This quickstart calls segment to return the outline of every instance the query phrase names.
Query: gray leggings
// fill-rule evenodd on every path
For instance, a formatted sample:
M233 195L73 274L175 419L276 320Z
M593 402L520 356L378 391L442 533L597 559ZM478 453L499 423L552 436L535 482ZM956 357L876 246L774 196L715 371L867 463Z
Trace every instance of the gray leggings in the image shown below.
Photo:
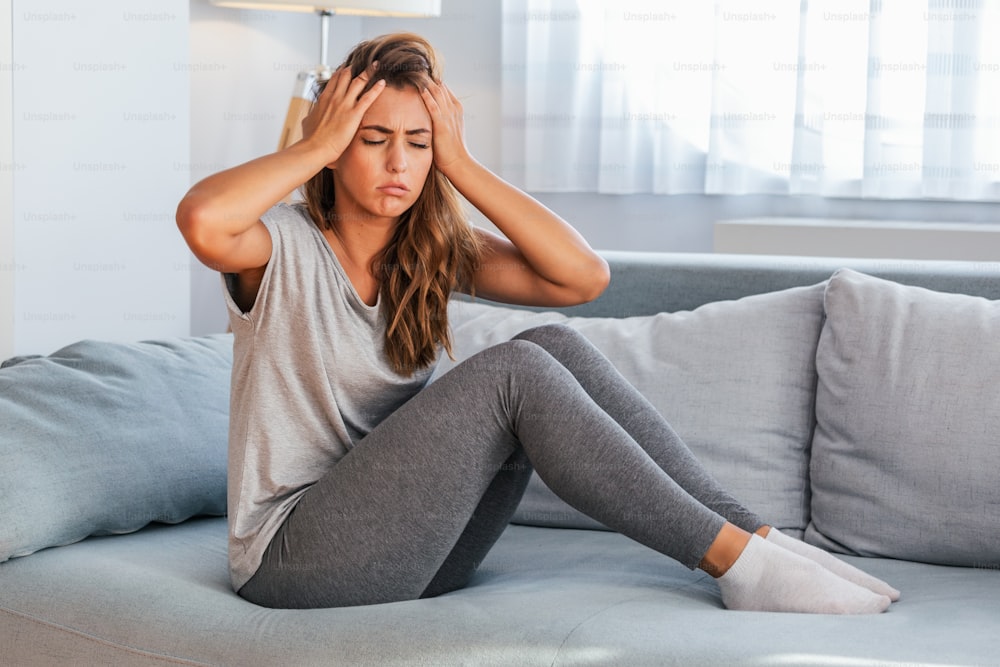
M764 525L760 518L743 507L712 479L658 412L589 341L568 326L550 325L533 329L471 357L428 386L381 423L305 493L269 545L259 569L238 594L266 607L295 608L352 606L431 597L463 587L507 525L521 497L533 468L553 491L571 505L609 527L694 569L726 520L750 532Z

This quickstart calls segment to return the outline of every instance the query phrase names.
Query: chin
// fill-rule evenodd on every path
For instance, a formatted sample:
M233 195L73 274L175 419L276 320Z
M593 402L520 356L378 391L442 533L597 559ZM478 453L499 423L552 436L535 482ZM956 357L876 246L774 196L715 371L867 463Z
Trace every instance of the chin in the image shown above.
M411 209L416 200L411 201L404 201L400 200L390 203L383 203L377 206L373 206L370 210L372 213L381 217L397 217L401 216Z

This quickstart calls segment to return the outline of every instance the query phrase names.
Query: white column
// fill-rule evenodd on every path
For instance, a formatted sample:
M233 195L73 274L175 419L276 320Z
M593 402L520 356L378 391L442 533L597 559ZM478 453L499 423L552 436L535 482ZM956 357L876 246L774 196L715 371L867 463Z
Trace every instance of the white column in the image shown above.
M174 224L175 205L189 185L190 88L189 83L189 3L185 0L106 0L100 3L80 3L73 0L10 0L13 36L12 121L14 141L13 220L14 250L13 353L48 353L80 338L131 341L190 333L190 278L187 250Z
M12 356L14 345L14 289L15 277L13 213L13 175L16 167L13 156L12 100L12 73L16 64L13 59L11 23L11 0L0 0L0 101L0 156L0 360Z

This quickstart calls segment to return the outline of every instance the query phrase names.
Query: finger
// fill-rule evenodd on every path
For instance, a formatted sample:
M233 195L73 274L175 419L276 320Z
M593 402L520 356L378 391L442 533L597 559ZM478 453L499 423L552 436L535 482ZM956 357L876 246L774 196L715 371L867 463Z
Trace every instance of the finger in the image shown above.
M436 83L432 89L435 101L437 102L443 113L450 114L457 112L461 112L461 103L444 82Z
M377 69L377 62L374 62L364 69L355 77L351 81L351 87L355 88L359 85L363 87L373 78Z
M433 96L437 99L441 96L442 84L431 79L430 79L425 87L426 89L430 91Z
M441 107L434 93L431 88L432 85L437 85L432 83L421 90L421 96L429 113L433 116L439 114L441 110Z
M335 86L335 73L332 73L328 79L315 82L313 88L313 94L312 98L313 104L313 109L322 100L332 94L332 91Z
M350 81L350 69L343 67L335 71L331 77L330 81L324 90L324 94L328 96L342 97L345 93Z
M357 107L362 111L366 111L382 92L386 86L386 79L380 79L373 84L371 88L358 98Z
M377 86L381 89L380 83L384 82L383 78L372 84L369 90L365 91L374 75L374 71L371 67L358 74L351 82L345 94L347 98L359 103L361 102L363 91L366 96Z
M441 107L451 112L461 112L462 108L461 102L449 87L443 81L435 84L435 98Z

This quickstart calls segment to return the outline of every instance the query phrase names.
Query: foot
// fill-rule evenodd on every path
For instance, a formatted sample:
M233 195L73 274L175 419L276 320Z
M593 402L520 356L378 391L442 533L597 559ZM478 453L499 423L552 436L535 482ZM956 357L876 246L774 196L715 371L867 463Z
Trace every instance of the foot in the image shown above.
M766 540L817 563L838 576L878 594L888 596L893 603L900 598L900 592L885 582L837 558L830 553L789 536L772 527L767 534Z
M872 592L863 587L841 578L813 561L769 542L757 535L753 535L737 561L718 579L723 601L727 609L785 612L839 614L870 614L884 612L891 603L889 597Z

